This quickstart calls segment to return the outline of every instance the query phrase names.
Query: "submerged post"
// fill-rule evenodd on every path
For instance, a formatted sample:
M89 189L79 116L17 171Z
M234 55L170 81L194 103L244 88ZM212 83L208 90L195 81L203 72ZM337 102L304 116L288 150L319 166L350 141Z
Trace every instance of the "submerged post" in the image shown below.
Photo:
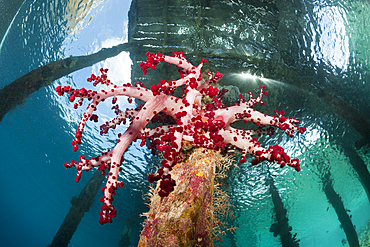
M213 237L212 233L215 222L214 223L213 207L212 203L214 187L216 161L222 157L217 151L200 148L193 153L185 162L176 165L172 170L171 175L175 181L177 181L174 191L168 196L163 198L158 195L159 187L158 184L151 198L150 211L144 215L147 217L140 239L138 246L190 246L213 246Z

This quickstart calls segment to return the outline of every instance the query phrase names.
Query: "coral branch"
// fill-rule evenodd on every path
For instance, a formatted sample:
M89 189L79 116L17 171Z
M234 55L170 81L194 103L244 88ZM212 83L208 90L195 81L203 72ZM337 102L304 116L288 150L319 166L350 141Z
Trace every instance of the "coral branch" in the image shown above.
M149 140L149 147L154 153L158 152L163 154L162 167L148 176L149 182L160 181L159 196L166 197L173 191L176 183L171 177L171 170L181 159L180 153L184 144L212 149L235 147L242 150L242 156L239 162L245 162L247 152L256 157L251 164L257 164L265 160L279 164L282 168L286 165L293 167L298 171L300 170L298 159L292 159L285 153L283 148L276 145L266 149L261 147L256 137L262 134L272 135L275 129L281 129L292 137L294 132L305 133L305 127L298 127L299 121L295 118L285 118L282 112L274 111L278 116L269 116L252 108L258 103L263 105L262 97L267 94L264 86L260 86L260 92L256 99L249 91L249 100L244 100L240 94L240 101L229 107L222 103L222 97L223 93L211 85L217 82L222 76L220 72L215 73L207 72L208 79L204 81L201 76L201 69L206 60L202 60L198 66L193 66L186 58L182 52L175 52L170 56L159 54L147 53L147 60L140 64L145 75L149 68L154 69L161 61L178 66L180 75L179 79L168 81L162 80L159 84L151 86L150 90L144 87L141 83L137 83L133 86L127 84L120 86L114 84L107 79L107 69L100 69L101 76L92 75L87 80L95 86L99 84L105 85L109 89L98 92L84 89L73 89L68 86L62 87L58 86L56 90L60 96L68 92L71 103L78 99L75 108L81 106L84 99L91 101L79 124L75 137L72 142L73 150L77 151L81 141L83 130L88 119L98 123L98 116L93 114L99 103L112 97L113 110L117 116L112 120L101 125L99 134L104 134L118 125L126 123L127 119L131 122L128 129L120 135L115 147L99 156L90 159L80 156L80 162L73 161L65 164L66 168L77 167L77 183L83 170L89 170L96 167L103 172L106 168L110 169L106 185L102 188L104 194L101 200L103 203L100 221L101 225L111 221L117 215L112 203L114 194L118 186L123 186L123 182L118 182L118 175L123 161L122 156L132 142L141 139L142 146ZM121 111L116 103L118 95L141 100L146 103L134 109L128 109ZM240 120L255 123L259 128L250 130L238 129L231 127L233 123ZM175 88L184 85L183 97L174 96ZM162 123L161 127L149 127L148 123ZM205 98L212 98L212 103L205 103Z

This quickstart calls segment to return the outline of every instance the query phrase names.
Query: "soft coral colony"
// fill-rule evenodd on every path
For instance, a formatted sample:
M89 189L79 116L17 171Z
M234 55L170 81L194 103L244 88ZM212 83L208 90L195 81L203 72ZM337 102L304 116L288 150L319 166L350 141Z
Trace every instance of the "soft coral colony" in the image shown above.
M286 165L294 167L296 171L300 171L300 165L298 159L292 159L285 153L283 148L277 145L271 146L267 149L261 147L256 137L262 134L273 135L275 128L283 129L290 137L295 132L305 133L306 128L296 126L300 121L295 118L283 118L284 111L280 112L276 111L277 116L269 116L252 108L257 104L263 105L262 97L267 94L264 86L260 86L260 93L255 99L249 91L249 99L245 100L241 94L240 100L232 106L227 106L222 103L222 97L226 90L219 90L213 86L222 76L220 72L215 73L207 72L207 79L202 79L201 69L206 60L202 59L198 66L191 65L182 52L174 52L171 56L147 52L147 60L140 64L142 71L146 74L148 68L154 69L161 62L177 65L180 75L178 80L162 81L157 85L152 85L150 89L145 88L142 83L135 83L135 87L129 84L118 86L107 79L107 69L100 69L101 76L92 75L87 80L95 86L102 83L108 88L99 92L85 89L73 89L68 86L58 86L56 90L60 96L66 93L70 94L69 98L71 102L78 100L74 107L81 106L84 98L91 101L82 117L72 144L75 152L81 142L82 133L87 120L98 122L98 116L92 113L97 109L98 104L108 98L112 98L113 110L117 116L100 127L100 134L104 134L129 119L131 123L124 133L118 135L119 139L114 148L94 158L87 159L81 155L79 163L73 160L65 164L65 168L77 167L77 183L80 179L82 170L89 170L96 166L102 172L109 168L108 180L103 188L104 194L100 201L102 202L100 224L111 222L116 215L116 210L112 204L114 194L118 186L123 187L123 182L118 182L118 176L123 159L123 154L132 142L141 139L141 146L145 145L146 140L150 140L149 149L156 150L162 154L164 158L161 163L162 167L148 176L149 182L160 181L159 196L165 197L174 190L176 183L171 177L171 170L181 158L180 153L184 144L211 149L236 148L242 150L240 162L245 162L247 152L254 156L253 165L266 160L276 163L282 167ZM135 109L120 110L116 102L118 96L126 96L146 102ZM256 123L257 129L244 130L231 127L233 123L240 120ZM174 96L175 88L185 84L181 98ZM163 126L153 127L147 126L151 122L160 122ZM204 97L212 100L205 104Z

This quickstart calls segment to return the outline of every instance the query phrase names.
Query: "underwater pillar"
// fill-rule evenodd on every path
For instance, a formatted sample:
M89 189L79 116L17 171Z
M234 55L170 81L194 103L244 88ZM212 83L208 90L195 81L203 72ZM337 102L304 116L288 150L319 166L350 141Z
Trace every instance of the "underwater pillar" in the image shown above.
M69 57L61 60L53 61L48 64L39 67L31 71L0 89L0 122L7 112L26 101L27 97L31 94L46 86L50 85L56 80L73 72L93 65L101 61L119 54L124 51L135 51L140 48L140 45L133 43L125 43L109 48L104 48L93 54L82 56Z
M91 207L105 177L100 171L96 171L89 181L85 186L78 197L74 197L70 200L72 205L69 211L61 225L58 231L54 237L51 244L47 247L67 247L75 232L85 212L88 212Z
M150 211L144 215L147 217L144 228L141 234L138 246L190 246L213 246L213 240L212 235L214 224L213 208L212 203L214 188L215 170L217 159L222 156L215 151L201 148L194 151L185 162L176 165L171 172L171 176L176 182L175 190L166 197L162 199L158 194L159 184L151 197Z
M342 146L344 150L345 155L350 159L350 163L354 169L357 173L359 179L364 188L366 193L369 200L370 202L370 174L368 169L367 166L364 161L352 147L345 143Z
M345 233L350 247L360 247L357 233L349 215L348 215L347 211L344 206L343 202L339 194L336 193L332 185L332 181L330 172L327 172L323 177L323 189L326 195L328 200L335 210L342 227Z
M288 222L287 211L278 192L278 190L274 184L274 181L269 171L267 177L266 182L269 187L269 190L271 194L275 212L277 223L271 224L270 232L273 232L275 237L279 234L281 238L281 242L283 247L299 247L299 240L295 239L297 234L292 235L291 231L292 229Z

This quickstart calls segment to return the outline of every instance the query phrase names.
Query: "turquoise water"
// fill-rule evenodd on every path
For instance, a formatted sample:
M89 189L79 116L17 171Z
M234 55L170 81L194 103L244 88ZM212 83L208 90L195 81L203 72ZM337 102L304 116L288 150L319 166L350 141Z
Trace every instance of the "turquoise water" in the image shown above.
M302 171L298 173L288 168L280 169L274 165L264 164L253 167L247 162L231 170L225 188L234 206L235 218L230 223L238 228L234 234L226 233L221 246L281 246L280 237L274 237L269 228L276 222L273 202L267 181L271 176L286 210L289 223L301 246L347 246L346 236L336 213L323 190L324 174L330 173L333 189L339 194L359 237L370 218L370 203L364 188L351 164L361 161L370 169L369 145L356 150L355 143L362 138L351 124L323 101L318 99L315 89L319 88L339 98L361 112L365 117L370 118L368 62L370 55L368 45L370 30L368 20L370 5L357 1L266 1L260 4L242 1L223 1L226 19L217 27L205 24L200 30L213 34L213 44L192 38L190 28L183 28L197 48L257 58L276 70L267 69L260 64L253 66L240 62L221 59L214 63L227 79L224 83L236 85L243 91L263 83L267 85L269 93L266 99L267 111L274 109L285 110L288 116L297 116L308 130L306 134L291 139L281 134L262 142L266 146L278 143L292 156L300 159ZM99 126L89 125L84 133L83 144L76 155L70 144L83 109L75 111L66 98L56 96L55 88L59 85L86 87L85 79L101 67L110 67L109 78L119 84L130 82L132 60L128 51L70 74L30 95L25 102L6 114L0 124L0 153L2 161L1 184L2 211L1 215L0 246L47 246L52 240L70 207L71 198L78 195L92 174L84 173L80 182L75 184L75 170L65 170L63 163L81 155L93 157L113 146L114 133L100 137ZM131 1L117 0L86 2L55 0L30 1L25 0L1 42L0 53L1 87L40 66L62 58L90 54L128 41L128 12ZM125 186L117 191L114 202L118 212L113 224L99 225L100 196L82 220L69 246L117 246L123 232L123 246L137 246L143 218L139 215L148 210L142 195L148 192L147 174L159 163L146 148L134 144L126 154L121 178ZM113 116L107 103L98 110L107 119ZM184 1L181 3L191 5L195 3ZM249 73L256 77L242 77ZM130 105L125 99L121 104ZM309 84L303 85L303 78Z

